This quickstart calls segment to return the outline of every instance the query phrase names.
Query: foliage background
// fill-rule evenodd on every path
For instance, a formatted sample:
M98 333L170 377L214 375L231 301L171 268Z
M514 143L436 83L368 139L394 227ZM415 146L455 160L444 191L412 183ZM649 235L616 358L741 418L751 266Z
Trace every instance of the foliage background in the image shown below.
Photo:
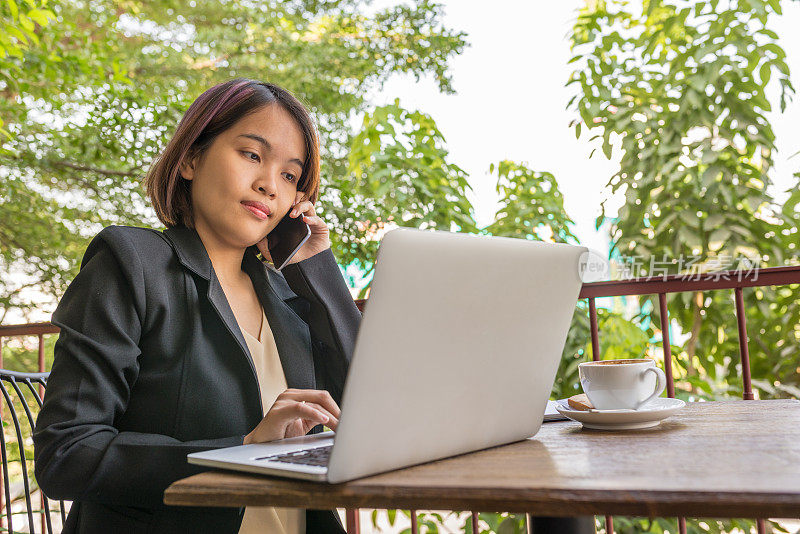
M453 91L447 64L468 46L466 34L443 25L441 7L427 1L375 9L360 1L218 2L0 0L0 271L0 324L8 311L36 307L21 296L25 286L37 287L56 302L74 275L89 239L107 224L159 225L143 196L140 179L190 102L206 87L235 75L269 79L300 95L317 117L325 149L320 211L332 227L336 255L343 264L355 264L368 277L381 233L394 224L576 243L556 177L525 162L497 161L490 169L502 201L492 224L479 229L469 199L468 174L453 161L439 127L424 110L404 109L399 102L377 107L368 99L394 73L434 77L443 93ZM588 1L577 14L571 32L574 98L569 103L576 135L589 130L607 158L618 141L623 153L619 169L608 179L608 194L624 193L625 204L615 217L599 217L611 223L612 261L632 254L675 273L687 269L676 261L682 255L709 270L727 267L727 259L744 253L769 265L797 262L797 223L800 193L795 185L782 196L770 189L775 137L764 112L783 105L794 93L784 51L769 24L783 5L778 1ZM668 301L676 336L672 340L679 397L687 400L741 398L742 388L730 294L714 293L677 294ZM745 292L749 327L759 331L750 341L753 383L760 398L800 397L800 316L796 287ZM648 299L619 299L600 305L599 318L603 359L642 354L661 359L658 309ZM577 364L591 355L585 304L578 303L552 395L559 399L577 392ZM674 532L674 519L617 518L617 532ZM7 368L31 369L36 356L31 347L11 343L2 348ZM493 532L520 531L523 517L482 513L482 519ZM744 522L693 522L689 531L726 531ZM431 513L421 517L429 531L438 529L444 517ZM25 273L25 283L15 283L9 273ZM767 90L770 80L780 88L774 97ZM47 353L51 358L53 337L47 337Z

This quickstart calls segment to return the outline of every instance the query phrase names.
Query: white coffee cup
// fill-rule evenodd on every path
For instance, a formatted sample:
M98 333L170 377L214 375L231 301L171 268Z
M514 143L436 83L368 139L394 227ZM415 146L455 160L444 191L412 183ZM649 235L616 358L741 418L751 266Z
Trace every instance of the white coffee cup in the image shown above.
M579 363L579 375L581 386L594 407L601 410L628 409L637 410L662 393L666 386L666 377L663 371L657 367L653 359L626 359L624 360L607 360Z

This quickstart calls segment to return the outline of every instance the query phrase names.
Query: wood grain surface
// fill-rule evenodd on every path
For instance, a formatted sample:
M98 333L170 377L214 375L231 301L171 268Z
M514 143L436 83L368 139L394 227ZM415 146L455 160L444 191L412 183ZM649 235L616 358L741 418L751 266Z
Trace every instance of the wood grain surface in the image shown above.
M165 504L191 506L227 506L260 505L324 508L340 507L466 510L528 512L537 515L613 514L647 516L732 517L800 517L800 400L737 401L691 403L655 428L635 431L585 430L576 421L544 423L540 431L528 440L335 485L298 481L226 471L210 471L175 482L165 492Z

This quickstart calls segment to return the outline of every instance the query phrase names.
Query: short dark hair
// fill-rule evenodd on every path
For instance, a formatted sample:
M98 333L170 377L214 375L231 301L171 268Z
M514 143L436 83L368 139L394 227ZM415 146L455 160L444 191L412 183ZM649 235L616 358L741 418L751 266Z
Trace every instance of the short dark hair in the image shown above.
M167 228L181 224L194 228L194 221L191 204L190 183L181 177L179 169L182 163L203 155L217 137L246 115L269 105L279 105L292 116L300 128L304 137L306 153L302 173L298 181L297 190L305 193L308 200L315 203L319 195L320 169L319 138L313 121L306 107L288 91L273 84L244 78L236 78L214 86L203 93L191 104L179 123L173 136L147 172L144 180L146 192L152 203L159 219Z

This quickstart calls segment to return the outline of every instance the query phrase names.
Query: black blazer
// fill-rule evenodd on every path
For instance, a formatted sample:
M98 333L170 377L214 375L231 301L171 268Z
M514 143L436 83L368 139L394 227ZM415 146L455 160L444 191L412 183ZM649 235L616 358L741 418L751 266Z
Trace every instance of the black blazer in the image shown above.
M163 504L163 492L170 483L206 469L186 463L187 453L242 444L244 438L263 418L257 378L248 348L197 231L180 225L162 232L143 228L113 226L104 229L89 243L78 274L61 299L51 321L61 329L45 397L33 434L36 478L47 497L75 501L63 532L238 532L244 508L169 507ZM250 277L273 331L288 387L327 389L339 404L361 317L329 249L277 272L258 261L254 246L247 249L241 266ZM331 510L307 511L307 532L343 532L339 519Z

